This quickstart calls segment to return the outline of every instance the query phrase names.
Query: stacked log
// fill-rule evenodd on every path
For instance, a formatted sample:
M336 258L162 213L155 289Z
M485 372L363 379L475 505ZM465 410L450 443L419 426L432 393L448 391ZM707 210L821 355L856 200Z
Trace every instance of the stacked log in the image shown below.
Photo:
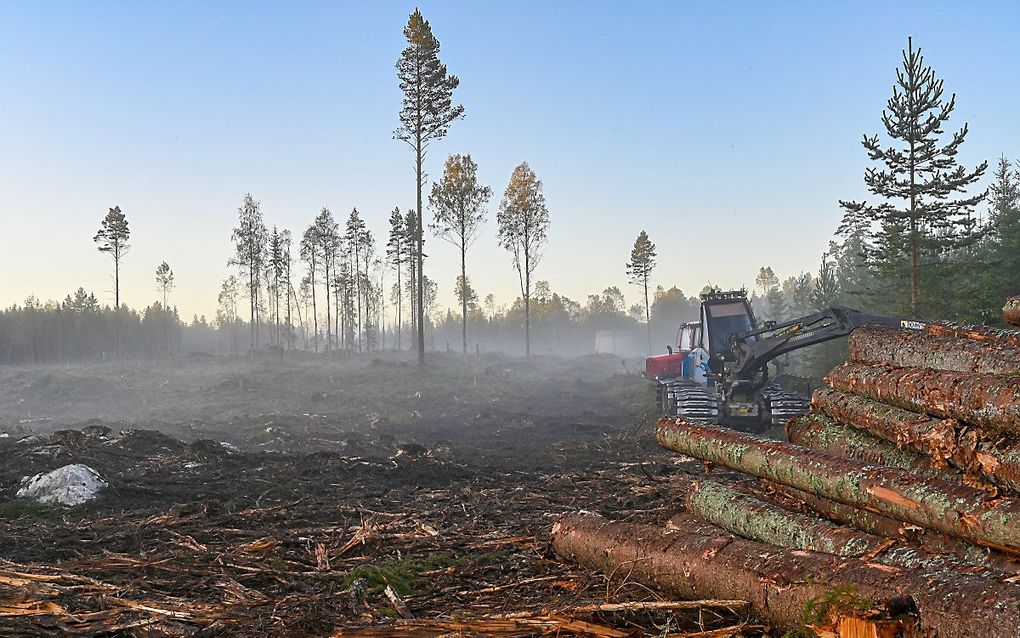
M848 361L830 372L812 398L811 413L786 424L787 441L775 441L707 424L664 420L658 423L655 436L662 447L705 462L710 475L675 477L676 488L683 494L684 510L661 527L614 523L592 516L566 517L554 528L553 547L560 556L637 581L679 597L746 599L757 617L779 630L804 631L819 626L818 618L808 619L803 612L843 591L867 600L872 607L891 607L909 596L925 636L1020 637L1020 478L1020 331L933 323L916 332L867 325L851 334ZM1005 322L1020 326L1020 297L1006 301Z
M1007 299L1003 309L1003 318L1005 323L1012 326L1020 326L1020 296L1015 296Z

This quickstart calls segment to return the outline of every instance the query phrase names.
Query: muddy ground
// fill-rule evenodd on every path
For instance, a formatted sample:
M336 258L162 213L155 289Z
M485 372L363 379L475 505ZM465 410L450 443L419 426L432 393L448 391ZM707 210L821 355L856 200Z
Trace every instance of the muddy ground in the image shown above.
M602 355L577 359L432 356L425 371L394 354L340 358L297 356L280 359L180 357L171 360L103 363L69 367L0 368L0 504L0 635L221 636L325 636L387 631L392 635L436 635L453 629L501 635L585 632L601 635L755 635L756 628L714 630L746 622L739 610L580 612L577 607L594 603L657 599L655 594L620 577L612 582L557 561L546 549L550 525L560 514L586 510L621 519L661 523L678 508L668 478L682 469L698 471L656 447L652 435L654 389L636 373L640 363ZM13 496L22 478L76 461L94 467L111 485L97 502L72 508L38 505ZM400 616L443 621L446 628L401 626L399 634L391 623Z

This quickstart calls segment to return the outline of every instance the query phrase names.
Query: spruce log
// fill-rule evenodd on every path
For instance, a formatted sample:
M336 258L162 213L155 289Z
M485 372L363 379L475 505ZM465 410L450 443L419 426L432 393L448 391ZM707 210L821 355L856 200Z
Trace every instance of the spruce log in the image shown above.
M1020 433L1020 375L995 375L909 368L898 368L886 365L870 365L855 363L844 363L831 371L825 378L825 382L833 389L858 395L909 410L943 418L953 418L968 424L985 427L998 432Z
M776 442L718 427L690 423L680 419L673 421L659 420L656 434L659 445L676 452L813 493L845 504L863 508L906 522L937 530L976 543L1020 555L1020 502L1005 498L989 501L983 491L963 485L915 475L903 469L880 466L818 452L788 443Z
M913 597L920 615L922 628L941 638L960 638L978 635L984 638L1020 638L1020 589L1015 585L957 573L941 573L897 568L855 559L810 552L783 549L725 534L707 535L682 529L669 531L651 526L611 522L599 516L570 514L553 525L552 548L559 557L605 573L612 578L638 582L683 599L723 598L749 600L753 615L780 630L804 629L804 610L841 592L877 607L908 595Z
M904 450L891 443L863 430L836 421L823 414L812 413L789 420L785 427L786 438L792 443L817 451L859 460L870 464L897 467L927 476L940 477L950 481L957 477L950 472L934 464L930 458L909 450Z
M1006 324L1020 327L1020 296L1015 296L1007 299L1003 309L1003 318Z
M937 419L831 389L819 389L813 393L812 408L838 421L865 430L878 437L902 447L927 455L938 466L948 463L969 475L980 476L1001 487L1020 492L1020 448L989 440L991 436L984 429L964 426L954 419Z
M990 374L1008 374L1020 371L1020 348L1001 341L979 341L934 335L925 331L900 330L876 325L867 325L853 331L850 335L848 344L850 361L871 364L888 364L900 367L908 367Z
M1001 329L985 326L978 326L950 323L946 323L929 324L923 329L926 333L937 336L946 336L961 339L970 339L982 342L998 342L1020 348L1020 330Z
M898 567L936 571L966 571L971 574L1002 580L1015 574L1015 570L1003 571L988 568L987 560L978 570L974 562L951 555L933 554L918 546L906 542L901 538L888 538L864 532L807 514L796 512L741 492L728 485L705 479L698 482L685 498L687 510L691 515L739 536L780 547L825 553L845 557L866 557L877 562ZM667 524L667 529L678 528L682 523L671 519Z

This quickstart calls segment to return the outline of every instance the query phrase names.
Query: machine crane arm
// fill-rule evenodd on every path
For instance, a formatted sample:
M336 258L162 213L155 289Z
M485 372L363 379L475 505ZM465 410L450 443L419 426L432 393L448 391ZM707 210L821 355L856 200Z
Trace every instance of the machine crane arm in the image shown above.
M889 327L922 330L928 322L874 315L843 307L832 307L823 311L781 323L766 322L763 328L747 332L734 334L730 337L731 361L726 362L727 371L733 378L748 379L772 360L788 352L848 335L855 329L864 325L875 324Z

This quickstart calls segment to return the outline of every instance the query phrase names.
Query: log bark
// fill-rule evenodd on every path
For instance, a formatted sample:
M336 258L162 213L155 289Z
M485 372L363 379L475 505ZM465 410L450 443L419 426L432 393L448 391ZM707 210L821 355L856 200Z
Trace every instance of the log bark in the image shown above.
M833 389L861 396L908 410L943 418L953 418L970 425L980 426L999 432L1020 435L1020 375L995 375L894 367L886 365L869 365L857 363L844 363L831 371L825 378L826 384Z
M849 337L849 357L852 362L874 364L888 364L900 367L908 367L990 374L1010 374L1020 370L1020 347L999 340L977 341L970 339L935 335L925 331L900 330L876 325L868 325L854 330Z
M1000 441L990 440L994 437L982 428L965 426L955 419L937 419L831 389L819 389L813 393L812 408L838 421L867 431L881 439L928 456L937 467L949 464L970 476L977 477L1015 492L1020 492L1020 449Z
M685 497L686 510L694 516L739 536L780 547L807 550L849 557L856 557L877 551L889 541L885 538L851 529L813 516L790 511L740 492L727 485L711 480L700 480ZM667 523L668 528L675 528L677 523Z
M945 336L960 339L969 339L982 342L999 342L1016 347L1020 347L1020 330L1001 329L985 326L976 326L952 323L929 324L924 328L924 332L937 336Z
M943 532L982 545L1020 555L1020 502L1005 498L989 501L983 491L967 486L919 476L903 469L872 465L811 450L792 444L769 441L723 428L664 419L659 422L656 433L660 445L673 451L786 485L846 504L866 509L900 520Z
M788 440L792 443L817 451L859 460L870 464L897 467L923 475L953 480L957 477L950 471L946 470L944 465L940 468L929 458L912 451L900 449L895 445L863 430L836 421L823 414L813 413L792 419L785 425L785 432Z
M902 522L879 514L840 503L767 480L766 485L773 493L765 497L787 508L800 506L834 522L874 535L903 540L917 545L930 554L951 554L967 564L979 567L990 567L1013 574L1020 572L1020 562L1006 554L982 547L937 531Z
M685 498L687 511L694 516L738 536L779 547L831 554L843 557L864 557L879 563L910 569L920 569L930 571L959 571L999 580L1011 577L1016 572L991 569L987 563L979 567L972 562L950 555L932 553L899 537L889 538L860 531L807 514L792 511L741 492L728 485L706 479L698 482ZM677 529L681 523L672 520L667 523L667 529Z
M606 573L612 578L636 581L683 599L721 598L749 600L753 615L782 631L804 629L806 611L823 600L838 598L839 591L876 607L909 595L914 597L924 629L941 638L958 638L979 635L985 638L1020 637L1020 590L1014 585L957 573L945 574L896 568L855 559L811 552L786 550L725 534L707 535L682 529L669 531L650 526L610 522L599 516L573 515L562 518L552 528L552 548L560 557Z
M1020 327L1020 296L1015 296L1007 299L1003 309L1003 316L1004 322L1008 325Z
M848 557L863 557L886 565L913 570L962 572L995 580L1004 580L1016 574L1015 570L993 569L989 560L929 551L916 544L907 542L903 536L889 538L861 531L783 507L739 491L730 486L710 480L701 480L685 498L687 512L697 518L738 536L788 549L799 549ZM666 524L666 529L682 529L683 521L670 519Z

